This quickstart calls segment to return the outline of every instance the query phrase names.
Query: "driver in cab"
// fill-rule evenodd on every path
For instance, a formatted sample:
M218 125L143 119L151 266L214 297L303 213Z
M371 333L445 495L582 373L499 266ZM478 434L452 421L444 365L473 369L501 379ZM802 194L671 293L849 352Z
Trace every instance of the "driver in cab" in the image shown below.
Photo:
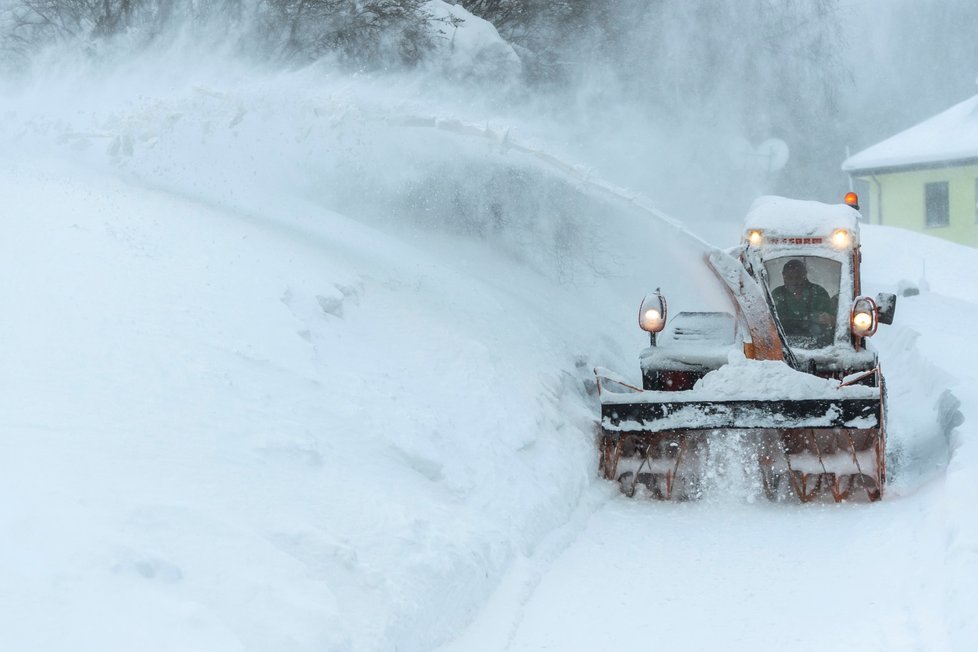
M803 260L793 259L785 263L782 269L783 285L773 289L771 294L780 321L786 335L816 338L819 345L827 345L831 343L832 328L834 320L832 314L834 312L831 298L823 287L808 280L807 266Z

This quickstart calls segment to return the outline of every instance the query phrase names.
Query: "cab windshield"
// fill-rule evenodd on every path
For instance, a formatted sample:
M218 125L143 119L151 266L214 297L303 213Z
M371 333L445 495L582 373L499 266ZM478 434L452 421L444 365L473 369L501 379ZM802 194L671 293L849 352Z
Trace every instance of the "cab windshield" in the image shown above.
M771 293L778 319L782 326L789 346L811 349L829 346L833 343L836 323L842 264L838 261L812 256L787 256L764 261L771 289Z

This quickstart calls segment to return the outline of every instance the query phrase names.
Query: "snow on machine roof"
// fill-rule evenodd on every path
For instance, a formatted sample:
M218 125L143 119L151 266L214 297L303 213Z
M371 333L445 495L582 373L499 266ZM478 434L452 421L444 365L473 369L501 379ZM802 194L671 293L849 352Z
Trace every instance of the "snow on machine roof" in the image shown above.
M744 225L746 231L758 230L768 234L775 234L785 236L828 236L838 229L845 229L854 235L858 235L858 212L846 204L827 204L815 201L799 200L776 196L762 196L754 201L745 218Z

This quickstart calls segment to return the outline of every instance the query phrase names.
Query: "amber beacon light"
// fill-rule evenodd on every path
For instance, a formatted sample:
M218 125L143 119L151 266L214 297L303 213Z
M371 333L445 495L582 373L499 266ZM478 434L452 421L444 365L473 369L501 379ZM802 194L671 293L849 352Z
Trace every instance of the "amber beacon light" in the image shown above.
M844 198L844 202L848 205L857 210L859 210L859 201L857 193L853 192L848 192Z

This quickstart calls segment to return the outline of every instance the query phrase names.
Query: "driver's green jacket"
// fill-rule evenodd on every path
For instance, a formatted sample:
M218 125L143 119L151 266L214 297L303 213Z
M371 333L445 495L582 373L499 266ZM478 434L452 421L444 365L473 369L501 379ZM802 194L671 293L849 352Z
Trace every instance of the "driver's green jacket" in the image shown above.
M775 287L771 293L778 316L786 335L814 335L817 324L815 318L820 313L834 314L833 304L826 290L820 285L808 281L797 296L790 291L784 286Z

